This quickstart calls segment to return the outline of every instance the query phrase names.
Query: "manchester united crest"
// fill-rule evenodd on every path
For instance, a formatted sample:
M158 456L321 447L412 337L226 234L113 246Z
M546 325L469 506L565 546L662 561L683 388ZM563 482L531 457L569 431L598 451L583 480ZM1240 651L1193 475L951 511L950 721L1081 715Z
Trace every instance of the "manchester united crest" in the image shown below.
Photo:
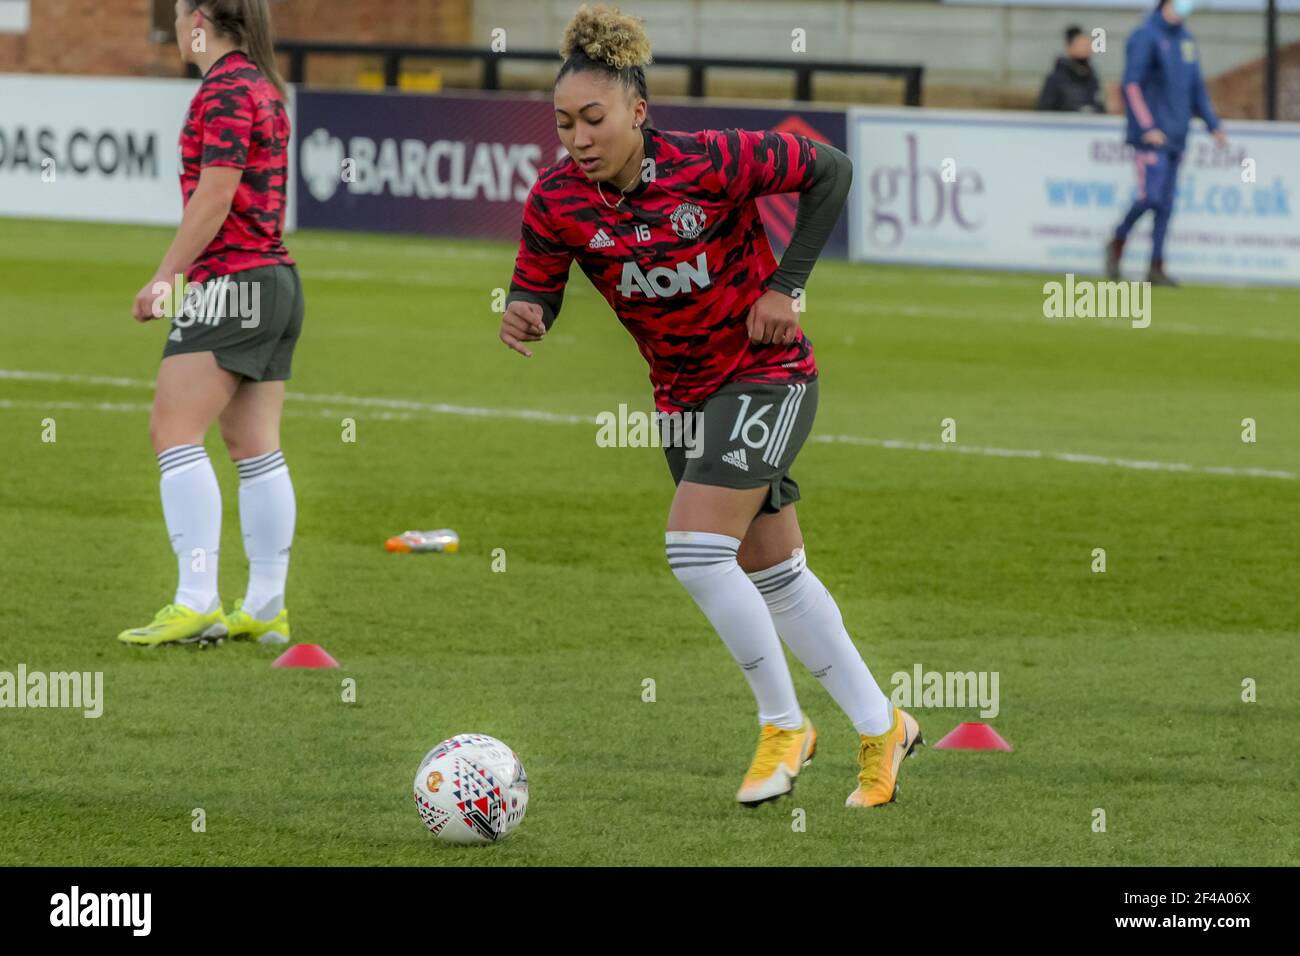
M702 233L706 220L705 214L701 207L692 203L684 202L679 204L669 217L673 230L679 237L687 239L695 239Z

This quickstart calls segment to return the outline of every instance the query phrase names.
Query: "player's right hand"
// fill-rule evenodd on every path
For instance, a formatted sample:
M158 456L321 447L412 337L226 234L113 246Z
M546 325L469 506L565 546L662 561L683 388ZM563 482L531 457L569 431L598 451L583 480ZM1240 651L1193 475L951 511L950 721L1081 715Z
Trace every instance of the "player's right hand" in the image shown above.
M1143 142L1160 147L1166 143L1166 137L1162 130L1156 128L1152 128L1144 133L1141 138Z
M504 314L499 337L509 347L527 357L532 357L532 352L523 346L522 342L540 341L546 333L542 308L538 304L516 300L508 304Z
M167 280L156 276L141 288L134 300L132 312L133 317L136 321L144 322L163 317L160 307L161 303L171 298L172 294L171 283Z

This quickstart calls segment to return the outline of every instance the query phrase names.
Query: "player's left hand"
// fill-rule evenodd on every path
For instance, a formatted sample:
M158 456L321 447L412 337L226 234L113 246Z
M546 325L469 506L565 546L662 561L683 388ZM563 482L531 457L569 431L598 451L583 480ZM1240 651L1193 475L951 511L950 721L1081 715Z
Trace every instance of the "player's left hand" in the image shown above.
M133 316L137 321L144 322L163 317L161 314L155 314L155 304L161 297L164 301L171 296L171 284L168 280L155 277L149 280L141 289L135 298L132 312ZM159 293L155 288L160 283L167 284L167 291Z
M1226 134L1221 126L1213 130L1213 137L1216 143L1220 147L1226 147L1228 142Z
M799 313L795 307L795 299L776 290L768 290L751 307L747 316L746 325L751 341L758 343L785 345L797 338L799 327Z

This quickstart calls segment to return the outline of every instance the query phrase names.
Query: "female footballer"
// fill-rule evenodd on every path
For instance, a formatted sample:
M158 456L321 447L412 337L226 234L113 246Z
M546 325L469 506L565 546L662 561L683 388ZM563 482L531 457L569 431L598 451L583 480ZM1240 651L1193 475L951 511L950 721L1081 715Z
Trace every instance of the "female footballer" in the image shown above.
M280 418L293 352L303 322L304 303L297 269L283 243L290 121L273 53L267 0L177 0L175 30L183 59L198 66L204 78L191 103L180 139L183 220L158 269L135 297L133 317L142 322L162 317L177 285L185 287L183 308L174 311L158 374L149 430L160 469L163 513L180 574L175 596L148 625L123 631L118 640L137 645L184 643L225 636L281 644L290 638L284 594L296 513L294 491L280 447ZM247 591L229 616L224 614L217 587L222 506L218 484L203 441L214 419L240 475L240 518L250 573Z
M843 625L838 605L807 565L795 507L800 492L788 472L812 425L819 394L812 344L800 329L796 303L847 198L852 172L849 158L832 147L792 134L730 130L667 133L648 125L644 66L650 62L650 47L640 22L607 6L581 7L566 30L553 98L558 134L569 156L541 172L525 204L522 236L499 338L515 351L532 356L525 343L541 341L559 313L571 261L576 260L631 334L649 363L656 407L660 413L701 413L694 447L665 447L676 490L667 520L666 549L668 565L727 645L756 696L760 729L756 754L737 794L738 802L752 806L788 793L815 749L816 731L799 706L781 641L817 676L860 734L858 786L847 799L848 806L876 806L893 801L900 762L922 738L916 721L885 698ZM800 192L795 233L778 267L754 202L762 194Z

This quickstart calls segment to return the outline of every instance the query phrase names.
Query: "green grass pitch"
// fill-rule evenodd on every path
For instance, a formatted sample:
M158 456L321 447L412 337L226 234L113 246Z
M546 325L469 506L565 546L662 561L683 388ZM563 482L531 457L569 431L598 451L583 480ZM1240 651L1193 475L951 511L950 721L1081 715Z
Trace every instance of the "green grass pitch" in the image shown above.
M499 344L491 290L509 284L511 245L309 232L289 237L309 303L282 434L300 505L288 598L296 640L321 644L343 664L340 672L273 671L274 649L232 644L206 650L125 648L113 638L170 600L174 582L146 416L166 328L132 322L129 304L170 240L171 230L3 220L0 226L0 669L103 671L105 714L94 720L71 710L1 710L0 828L8 864L742 864L1293 864L1297 858L1300 595L1300 329L1293 290L1158 289L1149 330L1120 321L1044 319L1042 276L819 265L804 318L823 372L819 420L794 469L810 564L830 588L878 681L911 669L999 672L1001 713L990 722L1017 748L1010 755L923 750L904 767L898 803L859 813L841 806L855 780L856 735L818 683L791 658L802 704L822 731L818 757L788 799L749 812L732 801L757 739L753 703L741 673L665 564L662 531L673 488L660 450L597 448L593 418L602 410L650 408L646 370L631 340L575 267L561 320L529 361ZM438 739L467 730L500 736L522 756L533 788L527 819L509 842L482 850L438 847L420 823L409 793L417 762ZM234 472L214 428L207 441L224 491L222 596L228 607L245 585ZM382 541L403 529L447 526L463 536L460 555L390 556ZM976 711L915 709L931 742ZM955 419L957 443L939 442L943 419ZM1091 572L1093 548L1106 549L1107 572ZM556 412L553 420L499 414L504 410ZM1242 442L1242 419L1256 420L1257 442ZM356 703L342 701L342 679L356 680ZM356 442L343 442L343 418L356 419ZM56 441L42 441L43 419L55 419ZM205 811L207 832L192 831L194 809ZM1245 679L1256 681L1256 702L1242 702Z

